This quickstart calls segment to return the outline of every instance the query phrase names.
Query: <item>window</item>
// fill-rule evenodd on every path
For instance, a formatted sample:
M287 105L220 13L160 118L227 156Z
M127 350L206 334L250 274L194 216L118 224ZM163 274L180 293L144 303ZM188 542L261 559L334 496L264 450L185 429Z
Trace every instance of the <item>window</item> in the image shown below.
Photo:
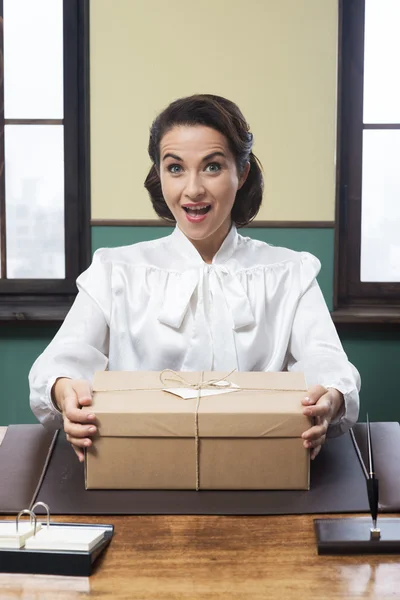
M1 31L0 130L0 320L25 319L54 320L63 319L76 295L75 277L90 263L89 190L88 48L88 0L0 0Z
M400 79L398 75L400 71L400 0L340 0L339 100L338 107L338 158L335 279L335 308L332 316L336 322L400 322Z

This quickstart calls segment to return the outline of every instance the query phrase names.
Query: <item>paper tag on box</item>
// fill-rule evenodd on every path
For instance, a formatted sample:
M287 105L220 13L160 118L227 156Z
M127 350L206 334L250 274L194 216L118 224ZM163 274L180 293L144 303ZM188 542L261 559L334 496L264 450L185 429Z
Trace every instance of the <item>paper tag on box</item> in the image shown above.
M225 382L221 381L221 387L216 389L205 388L201 390L201 397L225 394L234 392L239 390L240 386L230 383L228 388L223 386ZM193 399L197 398L198 392L196 389L190 388L169 388L167 389L163 389L163 391L170 393L179 397L183 399Z

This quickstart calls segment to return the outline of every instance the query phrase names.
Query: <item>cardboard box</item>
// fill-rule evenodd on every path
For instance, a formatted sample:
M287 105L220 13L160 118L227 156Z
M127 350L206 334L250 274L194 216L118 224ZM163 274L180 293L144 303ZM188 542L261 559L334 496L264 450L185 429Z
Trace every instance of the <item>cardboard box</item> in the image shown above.
M208 390L204 389L198 407L198 448L196 448L195 421L197 398L184 399L162 390L166 388L177 388L179 384L172 382L162 383L159 372L104 372L96 373L93 384L93 406L89 410L96 413L99 430L92 447L86 451L85 475L86 489L196 489L196 480L200 489L230 490L269 489L309 489L309 451L304 448L301 435L310 425L310 420L302 414L301 400L307 387L302 373L234 372L228 377L229 382L240 387L238 391L207 396ZM177 374L194 385L198 383L202 374L184 372ZM225 378L226 373L205 372L204 380Z

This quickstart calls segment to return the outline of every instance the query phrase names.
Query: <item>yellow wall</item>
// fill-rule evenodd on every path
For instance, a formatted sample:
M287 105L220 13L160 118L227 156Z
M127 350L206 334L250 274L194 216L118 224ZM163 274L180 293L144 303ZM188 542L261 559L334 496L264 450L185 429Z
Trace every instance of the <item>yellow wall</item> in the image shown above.
M265 220L334 220L334 204L337 31L337 0L112 0L91 0L91 150L92 172L92 217L96 219L149 219L155 216L143 184L149 165L147 149L149 127L156 114L175 98L198 92L223 95L236 102L245 114L255 136L255 152L264 165L266 188L263 206L258 218Z

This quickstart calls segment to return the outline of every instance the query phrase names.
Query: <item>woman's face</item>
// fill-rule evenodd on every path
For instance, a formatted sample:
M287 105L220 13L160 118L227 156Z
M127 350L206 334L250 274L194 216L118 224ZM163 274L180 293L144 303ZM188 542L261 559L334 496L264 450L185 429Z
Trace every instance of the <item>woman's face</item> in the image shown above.
M234 158L226 138L219 132L207 126L175 126L164 135L160 143L160 178L164 198L179 227L191 241L207 243L217 251L231 227L231 212L237 191L243 184L248 174L249 166L245 169L243 175L239 177Z

